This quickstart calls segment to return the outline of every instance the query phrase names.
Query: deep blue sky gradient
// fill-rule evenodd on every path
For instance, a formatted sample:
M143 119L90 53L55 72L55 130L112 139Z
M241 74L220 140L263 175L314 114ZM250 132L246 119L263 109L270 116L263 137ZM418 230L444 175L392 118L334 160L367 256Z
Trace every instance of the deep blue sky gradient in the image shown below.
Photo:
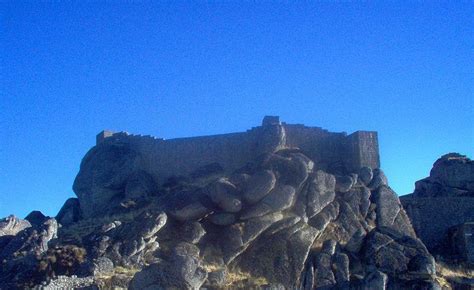
M473 100L473 2L417 3L412 2L372 3L230 3L206 2L93 4L64 3L36 4L0 3L0 55L1 59L0 110L0 217L12 213L23 216L36 208L54 216L68 197L74 196L71 187L82 157L95 144L95 135L104 128L169 138L241 131L260 124L263 115L280 115L283 121L322 127L334 131L377 130L379 134L382 167L388 176L391 185L400 195L413 191L415 181L428 175L434 161L442 154L455 151L474 157Z

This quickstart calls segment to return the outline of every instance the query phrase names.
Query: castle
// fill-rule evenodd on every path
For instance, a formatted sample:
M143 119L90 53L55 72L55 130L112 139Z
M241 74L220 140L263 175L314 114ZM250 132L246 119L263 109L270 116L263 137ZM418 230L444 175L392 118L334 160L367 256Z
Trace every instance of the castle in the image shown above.
M186 175L208 165L217 163L227 172L231 172L245 165L256 157L264 153L271 153L284 149L298 149L313 160L316 168L335 173L342 174L357 172L362 167L367 166L373 168L380 168L377 132L369 131L357 131L349 135L344 132L338 133L329 132L319 127L310 127L299 124L288 124L280 121L278 116L265 116L261 125L242 132L198 137L180 138L166 140L150 136L132 135L125 132L119 132L103 131L97 135L97 146L111 142L126 142L143 157L141 167L154 176L155 180L162 181L173 175Z

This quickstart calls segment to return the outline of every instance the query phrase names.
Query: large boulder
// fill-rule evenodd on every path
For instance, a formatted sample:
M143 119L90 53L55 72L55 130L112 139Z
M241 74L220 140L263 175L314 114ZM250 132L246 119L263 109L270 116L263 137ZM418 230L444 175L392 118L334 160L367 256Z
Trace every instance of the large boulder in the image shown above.
M157 233L164 227L167 222L167 216L164 212L160 213L143 212L143 213L130 222L123 222L117 221L105 224L97 231L84 238L84 242L86 246L88 254L91 258L108 257L116 266L133 267L140 267L147 263L150 259L153 260L153 254L159 247L157 240Z
M306 213L309 219L322 211L321 210L334 200L335 196L335 187L336 181L334 176L330 174L325 173L324 171L318 170L311 178L308 186L307 197L307 204Z
M9 216L5 218L1 219L0 220L0 237L5 236L13 236L17 234L19 232L31 226L30 222L26 220L21 219L12 215Z
M239 200L236 187L230 182L224 179L220 179L214 182L205 189L206 193L214 204L224 211L233 213L241 211L242 205L240 199Z
M223 259L226 264L230 263L238 256L247 249L250 244L266 230L275 223L283 219L283 215L279 212L253 218L236 224L234 224L222 231L222 238L219 242L223 255Z
M201 223L197 222L187 222L178 227L178 234L183 241L193 244L197 244L202 238L206 233L206 232Z
M340 192L346 192L350 190L355 183L357 181L351 176L346 176L348 175L344 176L337 176L336 179L336 190Z
M317 255L315 262L315 284L319 287L326 289L335 285L336 281L332 268L332 256L334 253L334 248L328 251L327 248L333 246L331 245L334 240L327 240L323 246L323 250ZM335 247L335 242L334 245Z
M385 186L381 186L374 194L374 200L377 205L377 225L381 227L383 226L388 227L392 226L401 209L401 205L395 193L389 188Z
M283 150L280 154L268 154L264 155L264 159L262 161L261 166L266 169L270 170L275 173L278 179L281 184L290 185L298 189L302 184L308 177L309 173L313 170L314 163L305 156L300 153L292 152L293 151L288 152Z
M261 202L267 205L273 211L281 211L286 209L290 207L293 203L295 196L295 188L291 186L287 185L278 186L273 189Z
M360 169L358 173L358 179L365 185L369 185L372 180L373 176L373 172L372 168L365 166Z
M213 212L213 209L208 207L203 204L202 198L203 194L199 191L179 191L174 194L168 197L165 204L163 205L168 215L177 220L182 222L187 221L193 221L198 220Z
M94 276L105 275L109 275L113 274L114 270L114 265L112 261L109 258L105 257L99 257L99 258L94 261L93 261L92 265L91 270Z
M350 260L347 254L341 252L338 243L334 240L329 239L324 241L321 249L318 253L314 253L313 259L308 261L305 272L306 279L302 281L301 288L308 289L349 289L350 283Z
M380 186L373 196L373 198L377 206L376 210L377 214L377 227L388 227L410 236L415 237L416 235L413 229L406 213L402 206L400 201L398 197L394 191L390 188L386 186Z
M252 204L257 202L267 195L273 188L275 186L276 180L275 176L273 172L268 170L258 172L249 178L246 184L246 190L243 194L243 199L248 203Z
M366 275L364 280L362 284L362 289L375 290L385 290L387 285L388 277L385 273L381 272L382 271L374 270L376 271L372 271L367 275Z
M294 203L296 195L296 190L293 186L287 185L283 185L279 183L263 198L263 199L256 204L248 207L240 214L240 219L245 220L256 217L260 217L265 215L269 213L286 210L291 207Z
M131 175L127 177L127 179L124 190L125 197L126 199L137 200L145 199L150 197L157 193L158 186L152 176L146 172L142 170L135 170Z
M129 143L117 141L115 142L107 142L101 143L91 149L82 160L79 172L73 184L73 189L78 197L80 206L80 212L83 218L87 218L115 214L136 204L144 203L151 197L156 195L158 191L158 186L153 177L148 173L143 170L143 161L141 156ZM78 207L71 203L67 206L71 206Z
M435 162L432 169L430 173L430 178L437 181L446 186L464 189L468 191L474 191L474 161L463 155L456 153L450 153L443 156Z
M397 277L404 274L421 275L422 279L435 274L435 263L433 258L429 253L426 248L420 240L400 233L387 228L380 228L371 232L365 242L365 260L369 265L373 265L378 269L387 274Z
M322 211L310 219L308 220L308 224L315 228L319 230L322 230L326 228L328 224L335 220L338 216L339 214L340 206L339 202L335 201L326 206Z
M286 135L285 128L281 124L277 123L266 123L265 125L259 128L259 141L257 144L256 152L261 153L275 152L284 148L285 148L286 139Z
M217 213L209 216L209 221L214 224L220 226L225 226L233 224L236 220L236 215L231 213Z
M83 159L80 166L80 170L73 184L73 189L80 201L82 214L87 218L108 213L126 199L125 190L129 177L134 186L128 190L135 196L137 195L136 184L140 180L133 174L139 170L139 154L135 151L126 143L113 142L115 143L102 143L92 148Z
M388 184L388 180L384 172L379 168L373 170L373 177L369 185L368 186L370 189L375 190L379 188L381 186L387 186Z
M304 268L307 261L311 246L319 233L319 231L307 225L300 226L296 224L273 235L265 235L258 239L235 263L256 277L266 277L269 281L281 283L288 288L292 288L301 283Z
M41 211L31 211L25 218L25 220L29 221L32 225L38 226L44 223L50 217L45 216Z
M69 198L64 204L58 213L56 217L56 219L61 225L66 226L70 225L78 221L82 218L81 210L79 202L80 201L76 198Z
M135 275L130 284L130 289L172 289L199 289L203 284L207 277L207 273L201 265L201 261L199 257L199 248L191 244L183 243L179 243L173 251L169 260L162 261L161 263L153 264L145 268L140 272Z
M467 196L474 197L474 161L463 155L456 153L451 153L444 155L435 162L428 178L416 182L415 187L414 196L419 197L459 196Z

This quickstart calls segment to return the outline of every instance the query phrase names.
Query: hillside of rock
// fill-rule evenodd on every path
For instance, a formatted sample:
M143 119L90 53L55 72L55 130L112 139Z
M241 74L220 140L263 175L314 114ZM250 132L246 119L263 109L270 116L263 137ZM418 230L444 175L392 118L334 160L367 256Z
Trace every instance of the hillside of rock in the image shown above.
M160 186L148 179L146 172L134 171L134 153L124 148L105 148L106 156L86 156L83 162L101 162L100 166L83 166L74 186L79 198L68 200L56 218L42 217L30 222L11 217L0 221L0 285L4 288L32 287L38 285L73 287L86 286L106 288L112 285L134 289L225 289L230 287L282 289L439 289L435 277L435 261L416 234L397 196L389 186L382 170L365 167L358 172L341 176L315 169L314 162L298 150L284 150L262 155L234 173L227 175L217 170L201 171L199 175L171 178ZM97 199L97 205L90 205L88 198L99 193L105 202ZM83 211L94 212L94 218L83 219ZM96 176L91 179L84 176Z
M474 229L474 161L463 155L456 153L450 153L440 157L433 165L430 176L416 182L414 193L404 196L400 198L412 222L417 234L433 254L441 256L446 259L469 263L474 265Z

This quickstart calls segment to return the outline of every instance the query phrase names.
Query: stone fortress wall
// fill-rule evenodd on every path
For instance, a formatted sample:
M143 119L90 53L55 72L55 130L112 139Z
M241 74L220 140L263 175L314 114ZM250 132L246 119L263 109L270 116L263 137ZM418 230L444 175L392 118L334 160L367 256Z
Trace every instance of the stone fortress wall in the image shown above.
M449 230L455 227L470 221L474 221L474 201L472 197L454 197L450 196L438 197L419 197L415 198L411 195L407 195L399 197L410 218L418 236L425 244L430 251L434 251L446 241ZM473 249L470 255L474 255L474 248ZM474 243L471 241L471 247L474 247ZM470 261L474 261L473 257Z
M457 255L474 265L474 239L472 235L474 231L474 161L467 157L458 153L448 153L439 158L433 165L429 176L416 182L414 192L399 198L405 209L419 238L423 241L430 252L442 255Z
M266 116L263 120L262 125L243 132L217 135L172 139L166 140L149 136L133 135L123 132L115 133L108 131L103 131L97 135L97 144L117 141L126 142L142 156L142 168L150 173L159 181L163 181L167 178L174 175L187 175L200 168L213 163L217 163L227 172L231 172L246 165L247 162L264 153L270 153L283 149L299 148L314 161L317 168L338 173L357 172L361 167L366 166L380 168L377 132L361 131L348 135L344 132L340 133L333 133L318 127L309 127L302 125L281 123L278 116Z

